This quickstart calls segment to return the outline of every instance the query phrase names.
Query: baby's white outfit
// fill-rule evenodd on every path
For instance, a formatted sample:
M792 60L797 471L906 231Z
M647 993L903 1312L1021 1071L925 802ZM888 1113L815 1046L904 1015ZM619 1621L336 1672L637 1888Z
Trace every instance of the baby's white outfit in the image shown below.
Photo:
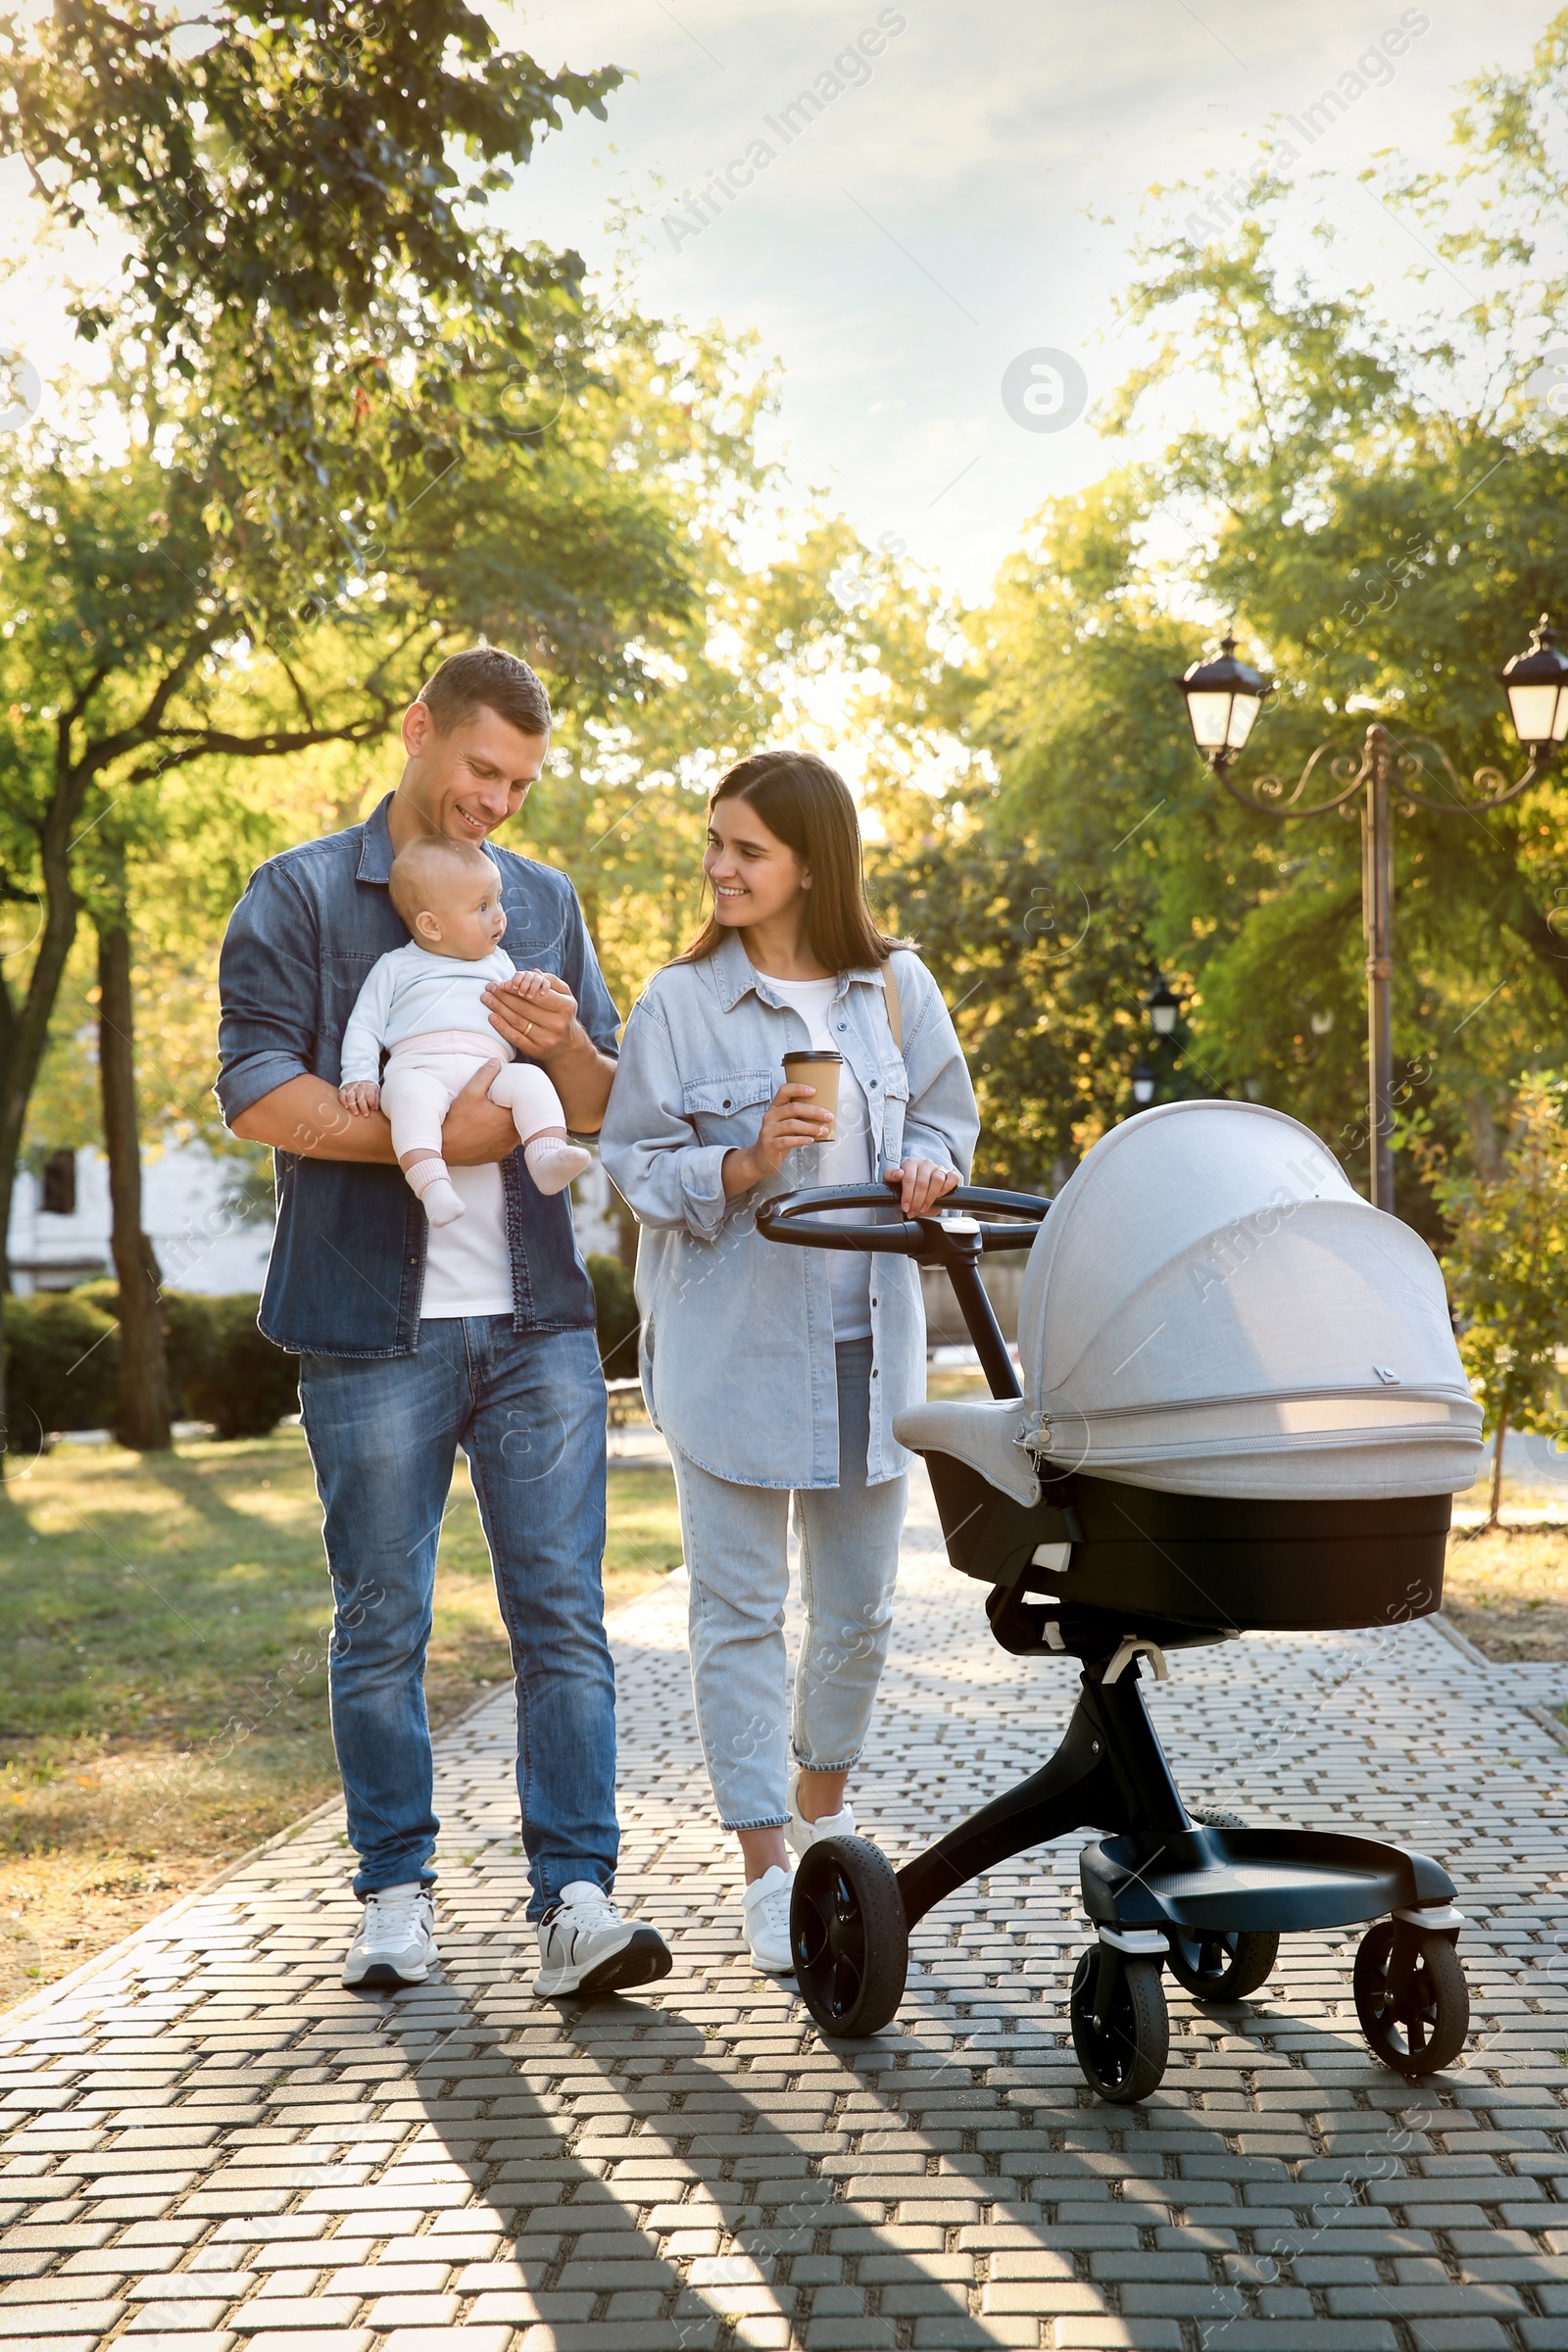
M511 1110L534 1184L545 1194L559 1193L589 1165L589 1153L542 1131L566 1125L561 1099L542 1068L515 1059L514 1049L493 1026L482 998L485 987L514 978L515 966L500 947L478 962L440 956L412 942L377 958L360 994L343 1034L340 1085L378 1081L398 1158L415 1150L434 1153L405 1172L433 1224L446 1224L465 1212L441 1153L443 1122L454 1099L484 1062L499 1059L506 1063L488 1090L490 1101ZM390 1052L385 1077L380 1077L381 1049Z

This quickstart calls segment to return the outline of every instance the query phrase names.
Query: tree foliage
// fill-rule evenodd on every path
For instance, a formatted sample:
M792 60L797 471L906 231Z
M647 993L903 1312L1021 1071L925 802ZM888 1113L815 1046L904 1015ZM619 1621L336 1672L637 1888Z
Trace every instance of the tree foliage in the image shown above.
M598 109L618 74L547 75L460 4L412 17L331 0L255 15L220 3L195 29L147 7L72 0L43 19L9 19L0 37L0 145L24 157L48 220L123 236L121 296L77 301L79 334L103 345L108 365L61 425L15 437L0 471L0 533L9 557L0 615L0 859L8 932L0 1007L0 1233L25 1119L83 911L118 922L180 840L186 874L228 867L250 825L227 805L235 766L376 743L442 653L482 633L527 653L580 714L655 689L705 605L714 482L732 499L755 473L748 439L757 391L709 347L688 348L630 311L610 315L586 297L576 257L510 246L483 209L565 105Z
M1557 1357L1568 1330L1568 1080L1536 1074L1520 1088L1512 1135L1495 1182L1447 1171L1435 1175L1433 1190L1451 1227L1444 1264L1459 1330L1460 1352L1496 1446L1491 1516L1497 1518L1503 1442L1510 1429L1568 1436L1568 1417Z
M582 264L576 255L509 243L484 210L568 109L600 115L619 70L547 74L527 54L503 48L485 19L457 0L436 0L415 12L359 0L216 0L195 24L144 0L68 0L41 19L5 19L0 119L6 151L21 154L51 218L123 240L119 298L82 294L74 308L85 339L136 333L175 377L201 393L200 425L233 454L241 505L274 533L315 543L323 521L398 520L428 482L461 457L533 443L590 366L580 344Z
M1295 823L1270 812L1320 742L1354 760L1371 718L1391 728L1422 792L1452 803L1443 815L1397 808L1396 1063L1405 1105L1423 1105L1448 1147L1488 1154L1523 1072L1561 1061L1568 1007L1568 797L1554 777L1507 808L1472 814L1473 777L1520 771L1495 675L1544 609L1568 618L1561 517L1568 495L1568 422L1540 393L1541 335L1561 300L1559 158L1568 122L1568 11L1547 31L1526 75L1478 84L1455 129L1468 225L1449 225L1472 270L1493 272L1483 299L1412 339L1379 327L1368 288L1324 285L1282 261L1279 185L1260 173L1232 231L1205 247L1178 234L1143 250L1123 305L1151 353L1102 420L1113 431L1152 411L1193 410L1159 456L1046 508L969 628L970 654L956 700L986 785L969 778L956 832L966 871L989 879L970 899L969 961L1030 978L995 1107L1000 1161L1022 1167L1042 1136L1038 1037L1072 1035L1076 998L1097 1008L1071 1129L1079 1149L1124 1108L1129 1067L1147 1042L1136 999L1156 964L1190 993L1185 1082L1267 1101L1305 1120L1365 1182L1365 1013L1356 812ZM1171 681L1232 615L1245 652L1281 681L1237 773L1242 788L1272 770L1285 790L1238 808L1196 760ZM1043 968L1019 928L1018 876L1040 868L1084 895L1083 985L1066 965ZM1438 206L1443 190L1389 171L1390 202ZM1435 1234L1442 1220L1416 1184L1401 1205Z

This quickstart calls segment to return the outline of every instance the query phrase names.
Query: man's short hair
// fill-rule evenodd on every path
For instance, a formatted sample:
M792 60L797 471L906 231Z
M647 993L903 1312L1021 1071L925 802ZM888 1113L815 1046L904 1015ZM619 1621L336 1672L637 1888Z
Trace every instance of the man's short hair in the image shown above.
M480 646L452 656L442 662L416 698L429 710L437 731L445 736L488 710L525 736L549 735L552 721L548 696L542 681L525 662L496 647Z
M477 844L458 842L439 835L417 837L406 845L393 859L388 886L394 907L412 934L416 914L429 908L430 894L444 883L449 887L466 874L476 882L487 876L493 882L500 881L495 863Z

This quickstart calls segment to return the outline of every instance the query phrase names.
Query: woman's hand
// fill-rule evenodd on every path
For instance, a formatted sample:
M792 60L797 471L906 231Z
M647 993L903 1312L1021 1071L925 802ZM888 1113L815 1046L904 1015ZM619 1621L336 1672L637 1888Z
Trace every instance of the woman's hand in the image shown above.
M960 1180L956 1172L929 1160L911 1156L901 1165L884 1171L884 1183L900 1190L902 1213L906 1217L928 1213L943 1197L958 1188Z
M833 1122L831 1112L815 1102L815 1090L807 1084L791 1082L781 1086L763 1115L758 1140L753 1146L728 1152L722 1164L722 1180L726 1197L732 1198L778 1174L790 1151L822 1142Z

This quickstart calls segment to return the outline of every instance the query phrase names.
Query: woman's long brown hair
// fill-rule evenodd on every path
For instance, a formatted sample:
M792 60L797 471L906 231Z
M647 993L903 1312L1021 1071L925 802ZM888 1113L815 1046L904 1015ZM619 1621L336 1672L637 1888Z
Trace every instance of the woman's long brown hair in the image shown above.
M860 835L854 801L842 776L825 761L811 754L785 750L756 754L725 772L711 795L710 808L726 799L744 798L764 824L808 869L812 883L806 902L805 938L814 960L833 973L880 965L903 941L881 932L872 917L864 895ZM678 961L695 961L710 957L729 933L713 913Z

